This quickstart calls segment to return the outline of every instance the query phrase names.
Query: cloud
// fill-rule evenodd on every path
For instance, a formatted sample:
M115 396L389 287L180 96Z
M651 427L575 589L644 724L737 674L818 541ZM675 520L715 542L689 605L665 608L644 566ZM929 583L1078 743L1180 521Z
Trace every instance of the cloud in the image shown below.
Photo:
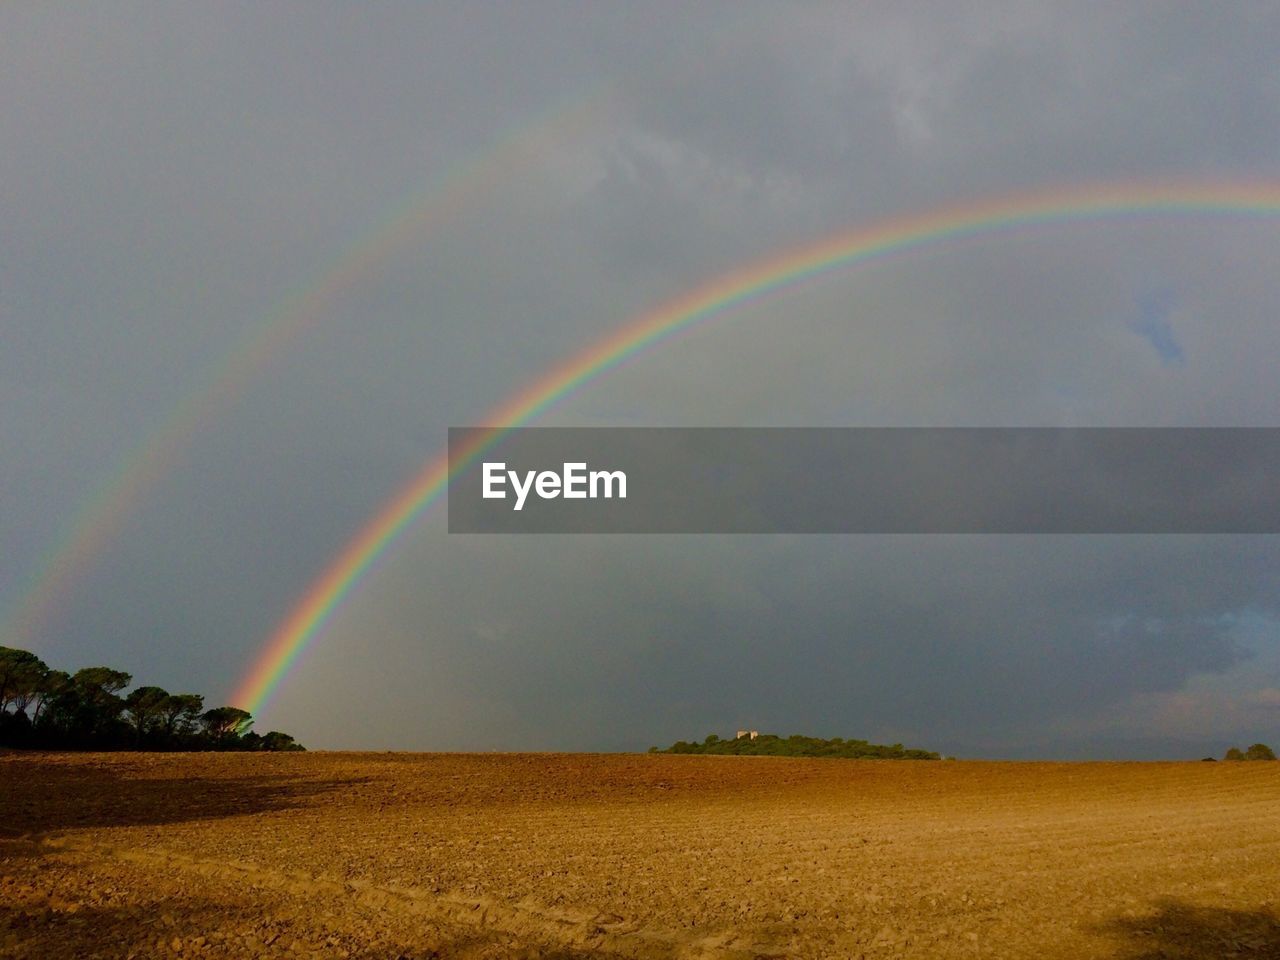
M224 694L328 561L446 439L563 359L694 286L749 261L878 218L1066 180L1273 176L1280 16L1266 7L1151 12L1145 5L958 3L820 9L736 3L582 9L550 2L524 6L296 11L268 6L129 7L106 14L18 4L0 7L0 78L13 103L0 117L0 463L1 600L8 602L92 496L227 353L415 197L448 195L449 202L319 308L311 326L188 443L181 459L133 509L33 641L48 660L67 667L110 662L163 685ZM1275 632L1240 637L1231 616L1274 617L1275 549L1257 539L546 538L450 539L435 519L407 534L304 658L265 721L315 746L632 747L750 723L757 728L1002 746L1089 733L1093 715L1115 709L1115 736L1189 728L1171 713L1124 714L1124 703L1222 682L1221 703L1276 684L1231 685L1268 660ZM1109 221L945 244L830 275L735 310L640 357L551 410L541 422L714 425L1274 425L1280 413L1274 382L1277 223L1263 217ZM1134 282L1153 277L1178 279L1134 304ZM449 194L462 172L483 187ZM1110 622L1159 624L1106 634ZM1162 363L1133 363L1148 346Z

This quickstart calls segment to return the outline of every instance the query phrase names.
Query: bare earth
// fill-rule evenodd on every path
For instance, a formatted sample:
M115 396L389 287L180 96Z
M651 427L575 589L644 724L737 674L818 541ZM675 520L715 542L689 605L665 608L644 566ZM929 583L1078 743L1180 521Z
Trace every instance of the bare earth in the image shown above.
M1280 763L1085 764L861 761L618 755L209 754L201 755L54 755L0 754L0 957L562 957L1280 957Z

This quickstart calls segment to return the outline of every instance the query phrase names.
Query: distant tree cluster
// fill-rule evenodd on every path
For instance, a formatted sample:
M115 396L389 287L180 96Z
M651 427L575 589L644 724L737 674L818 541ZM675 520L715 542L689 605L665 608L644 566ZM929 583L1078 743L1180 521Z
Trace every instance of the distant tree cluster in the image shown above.
M710 733L701 743L679 741L664 750L652 746L649 753L811 757L824 757L854 759L907 759L936 760L941 758L937 752L908 748L904 748L902 744L884 745L870 743L866 740L834 738L828 740L798 735L793 735L785 738L769 734L761 734L754 738L745 736L726 740Z
M1277 757L1270 747L1261 743L1255 743L1243 751L1236 747L1229 748L1224 755L1224 761L1243 761L1264 760L1275 761Z
M274 730L263 736L251 731L251 713L228 705L205 710L202 694L171 694L157 686L139 686L122 695L132 682L131 674L106 667L86 667L73 674L49 668L37 655L24 650L0 646L0 746L67 750L237 750L295 751L305 749L289 735Z

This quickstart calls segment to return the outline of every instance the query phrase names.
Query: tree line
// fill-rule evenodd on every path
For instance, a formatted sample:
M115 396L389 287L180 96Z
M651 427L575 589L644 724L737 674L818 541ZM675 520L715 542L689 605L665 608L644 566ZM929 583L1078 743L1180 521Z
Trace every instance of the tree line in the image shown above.
M1262 743L1255 743L1242 752L1237 746L1227 749L1223 759L1227 761L1243 761L1264 760L1273 761L1277 759L1275 754L1270 747Z
M25 650L0 646L0 746L40 749L77 750L246 750L293 751L305 749L288 734L274 730L262 736L251 730L253 719L249 712L229 705L205 709L203 695L190 693L172 694L157 686L139 686L123 694L133 681L131 674L104 666L86 667L73 673L49 668L37 655Z
M865 740L836 738L828 740L798 735L793 735L785 738L770 734L760 734L756 737L744 736L729 740L721 739L717 734L710 734L701 743L679 741L662 751L657 746L649 748L651 753L811 757L827 757L853 759L940 759L938 752L905 747L901 744L885 745L871 743Z

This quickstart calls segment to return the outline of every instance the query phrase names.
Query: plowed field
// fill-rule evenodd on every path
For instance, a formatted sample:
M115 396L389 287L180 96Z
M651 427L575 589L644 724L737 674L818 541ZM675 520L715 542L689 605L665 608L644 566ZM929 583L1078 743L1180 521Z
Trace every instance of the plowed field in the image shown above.
M52 755L0 754L0 956L7 957L653 957L1280 957L1280 763L1085 764L865 761L628 755L202 754Z

